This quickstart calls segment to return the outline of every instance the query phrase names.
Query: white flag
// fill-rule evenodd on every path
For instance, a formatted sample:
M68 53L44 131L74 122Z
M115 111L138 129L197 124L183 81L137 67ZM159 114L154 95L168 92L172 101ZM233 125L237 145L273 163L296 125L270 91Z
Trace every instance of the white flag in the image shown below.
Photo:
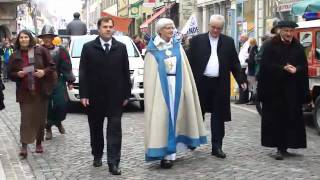
M192 14L183 28L182 27L181 34L189 36L192 36L196 35L200 32L199 29L196 17L193 13L193 16Z

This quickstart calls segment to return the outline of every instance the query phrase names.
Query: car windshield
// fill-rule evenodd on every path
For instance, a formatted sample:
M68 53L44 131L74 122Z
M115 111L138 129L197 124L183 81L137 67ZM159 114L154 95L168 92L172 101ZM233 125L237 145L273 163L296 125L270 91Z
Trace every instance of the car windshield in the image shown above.
M80 39L75 39L72 46L71 52L71 56L74 58L80 58L82 49L84 44L94 39L95 38L78 38ZM128 56L131 57L139 57L139 53L138 53L137 49L133 43L130 39L129 37L123 36L115 36L116 40L117 40L125 44L127 49Z

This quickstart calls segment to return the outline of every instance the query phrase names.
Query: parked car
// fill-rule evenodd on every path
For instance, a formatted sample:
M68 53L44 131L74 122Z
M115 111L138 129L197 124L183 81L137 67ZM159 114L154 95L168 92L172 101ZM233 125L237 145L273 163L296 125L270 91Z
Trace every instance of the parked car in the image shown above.
M140 105L140 108L144 109L144 97L143 78L143 74L144 62L141 55L133 42L130 37L126 36L113 36L116 40L121 42L126 45L127 50L129 58L129 63L131 83L132 83L131 96L129 100L130 102L135 101L139 101ZM71 36L70 40L70 46L69 51L71 58L73 68L73 72L76 77L76 80L74 84L74 89L68 90L68 94L70 102L80 102L79 89L79 69L81 52L84 44L90 41L95 39L98 35L85 35L83 36Z

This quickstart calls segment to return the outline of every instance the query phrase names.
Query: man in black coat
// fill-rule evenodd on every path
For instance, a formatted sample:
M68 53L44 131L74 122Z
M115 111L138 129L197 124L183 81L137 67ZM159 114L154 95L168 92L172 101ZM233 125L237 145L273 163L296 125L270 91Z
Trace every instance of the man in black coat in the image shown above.
M83 35L87 34L87 28L85 23L80 20L80 13L76 12L73 15L74 19L69 23L68 22L67 29L67 34L70 35Z
M264 49L261 55L259 79L258 84L258 97L262 104L262 111L261 140L262 146L271 147L276 147L278 150L275 156L275 160L283 160L284 156L289 155L286 148L306 148L306 137L305 126L303 118L302 105L310 102L308 71L307 61L304 49L298 41L293 36L294 27L298 27L296 23L288 21L280 21L277 26L280 33L264 44Z
M231 121L230 100L230 72L231 72L240 86L244 89L246 89L246 85L241 75L241 68L233 39L225 35L221 34L224 24L224 17L220 15L212 15L210 18L209 32L193 37L190 42L190 48L188 52L188 56L194 76L198 91L201 106L203 115L207 112L211 112L211 124L212 146L212 155L221 158L225 158L226 154L222 150L222 142L225 132L224 121Z
M102 160L104 145L103 128L104 118L108 117L107 133L106 137L107 143L107 159L110 172L115 175L120 175L121 173L119 166L121 151L122 130L121 129L121 119L123 108L128 102L129 97L131 93L130 80L129 64L126 46L116 40L112 36L113 32L114 22L111 17L103 17L98 20L98 26L99 36L94 40L85 44L82 51L79 70L80 96L82 105L88 110L88 119L90 130L92 153L94 157L93 166L98 167L102 165Z

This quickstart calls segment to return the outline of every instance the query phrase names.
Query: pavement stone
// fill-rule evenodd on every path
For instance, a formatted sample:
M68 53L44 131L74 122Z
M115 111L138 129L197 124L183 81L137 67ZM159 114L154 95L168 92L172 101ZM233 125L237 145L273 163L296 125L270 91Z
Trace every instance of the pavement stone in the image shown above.
M211 144L205 145L193 151L189 151L178 154L177 159L172 169L164 170L159 168L159 162L145 163L144 158L144 126L143 113L133 108L125 113L122 119L123 131L122 154L121 167L123 172L121 176L109 175L105 155L103 159L103 166L98 168L92 167L92 157L90 153L89 130L86 116L81 113L68 114L67 118L63 123L67 132L65 135L60 135L57 128L53 127L53 140L43 142L45 151L42 155L34 153L34 145L29 146L31 153L25 161L18 158L19 146L19 134L20 114L18 106L15 100L13 83L7 83L6 96L6 110L0 112L0 157L6 177L11 180L34 179L40 180L44 179L70 180L91 179L95 180L116 179L130 179L134 180L147 179L202 179L241 180L268 180L291 179L320 180L320 138L313 129L307 127L308 149L289 150L297 155L281 161L275 161L272 157L274 149L260 147L260 118L252 106L242 105L232 105L232 122L226 124L226 134L223 148L229 157L222 160L210 155ZM205 123L209 135L210 126L208 114Z

